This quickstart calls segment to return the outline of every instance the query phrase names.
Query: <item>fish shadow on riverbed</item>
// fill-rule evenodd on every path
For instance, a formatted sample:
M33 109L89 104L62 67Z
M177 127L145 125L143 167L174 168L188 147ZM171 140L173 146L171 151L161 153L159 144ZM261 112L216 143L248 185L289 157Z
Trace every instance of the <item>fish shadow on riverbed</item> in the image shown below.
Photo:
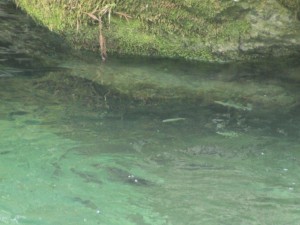
M148 180L138 176L136 176L123 169L122 169L115 167L104 167L103 169L107 175L109 180L115 182L117 182L134 186L148 187L154 185L154 183ZM100 185L104 184L103 183L103 181L98 177L96 172L84 171L79 170L74 168L70 168L71 172L82 179L84 182L88 183L92 183ZM93 167L98 168L98 165L93 165Z
M120 182L131 185L138 186L146 187L153 186L154 184L154 183L148 180L138 176L136 176L132 174L125 170L119 168L113 167L110 167L106 168L107 171L111 180Z
M99 208L93 201L89 199L85 199L80 197L75 197L71 199L73 200L73 201L82 205L86 207L87 208L94 210L100 209Z
M79 177L87 183L92 183L101 185L103 183L99 177L95 174L90 172L77 170L78 169L70 168L71 172Z
M134 175L126 170L116 167L103 167L99 164L93 164L92 167L99 169L104 169L106 174L108 175L108 179L114 182L117 182L134 186L149 187L154 185L154 182L151 181L146 179L139 176Z

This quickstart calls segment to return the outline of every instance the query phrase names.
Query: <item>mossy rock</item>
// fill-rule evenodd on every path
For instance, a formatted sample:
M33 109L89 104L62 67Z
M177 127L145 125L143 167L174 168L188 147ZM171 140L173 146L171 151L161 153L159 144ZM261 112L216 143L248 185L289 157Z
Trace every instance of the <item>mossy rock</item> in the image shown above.
M300 1L298 0L278 0L278 2L290 10L295 13L295 15L296 19L300 21Z
M20 7L26 11L40 23L46 26L51 30L65 36L69 43L78 49L86 49L98 51L98 38L99 34L98 23L89 14L111 5L110 13L94 15L101 16L103 24L102 32L107 39L107 49L109 53L116 53L120 55L138 55L188 59L208 61L223 61L253 59L264 57L268 57L272 54L279 56L296 54L300 48L300 30L298 21L293 21L293 12L287 11L285 7L292 8L299 5L297 1L286 1L280 0L280 5L276 0L270 1L228 1L207 0L203 1L193 0L185 1L177 0L133 1L107 0L70 1L50 0L46 1L32 0L14 0Z

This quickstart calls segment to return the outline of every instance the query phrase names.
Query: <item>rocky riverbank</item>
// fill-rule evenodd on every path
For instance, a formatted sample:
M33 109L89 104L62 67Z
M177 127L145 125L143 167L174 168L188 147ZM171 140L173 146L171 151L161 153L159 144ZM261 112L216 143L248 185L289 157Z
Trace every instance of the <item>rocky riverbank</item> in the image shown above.
M29 0L15 0L16 4L24 10L38 22L53 31L65 37L73 47L98 51L99 47L99 18L102 22L101 31L102 38L100 42L104 42L108 54L150 56L189 59L207 61L227 61L257 59L298 54L300 49L300 41L299 0L273 0L253 1L249 0L233 1L219 1L215 0L203 1L194 0L188 1L172 1L168 0L160 1L101 1L89 0L84 3L79 1L63 1L53 0L49 1Z

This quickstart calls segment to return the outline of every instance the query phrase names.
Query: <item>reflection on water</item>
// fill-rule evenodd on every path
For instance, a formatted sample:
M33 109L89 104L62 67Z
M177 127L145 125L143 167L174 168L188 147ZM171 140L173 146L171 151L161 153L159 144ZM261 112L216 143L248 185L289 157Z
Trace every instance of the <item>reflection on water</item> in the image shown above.
M21 65L7 67L4 60L0 70L0 224L126 224L150 225L247 224L299 224L300 218L299 182L300 178L299 107L299 68L293 59L283 64L271 62L263 64L232 65L190 64L181 62L156 60L113 59L99 69L99 63L90 59L88 64L83 60L61 62L67 69L46 67L38 70L29 70ZM251 110L242 107L236 103L251 103ZM244 87L255 89L255 92L243 92ZM224 92L223 85L233 88ZM126 87L136 88L125 93ZM7 56L0 52L2 59ZM13 68L19 73L12 73ZM137 85L144 85L139 90Z

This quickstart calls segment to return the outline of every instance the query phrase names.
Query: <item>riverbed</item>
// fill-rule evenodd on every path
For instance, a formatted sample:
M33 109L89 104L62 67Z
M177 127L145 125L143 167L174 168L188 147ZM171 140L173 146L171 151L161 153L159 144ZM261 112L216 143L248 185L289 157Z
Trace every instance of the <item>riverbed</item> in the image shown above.
M85 53L70 57L65 56L52 66L32 63L35 58L25 61L23 55L13 55L14 49L4 43L0 43L0 131L0 224L47 224L162 225L176 225L259 224L298 225L300 220L300 109L299 102L300 66L294 57L275 64L273 59L262 62L222 64L184 62L179 60L147 59L111 56L104 65L98 58L99 54Z

